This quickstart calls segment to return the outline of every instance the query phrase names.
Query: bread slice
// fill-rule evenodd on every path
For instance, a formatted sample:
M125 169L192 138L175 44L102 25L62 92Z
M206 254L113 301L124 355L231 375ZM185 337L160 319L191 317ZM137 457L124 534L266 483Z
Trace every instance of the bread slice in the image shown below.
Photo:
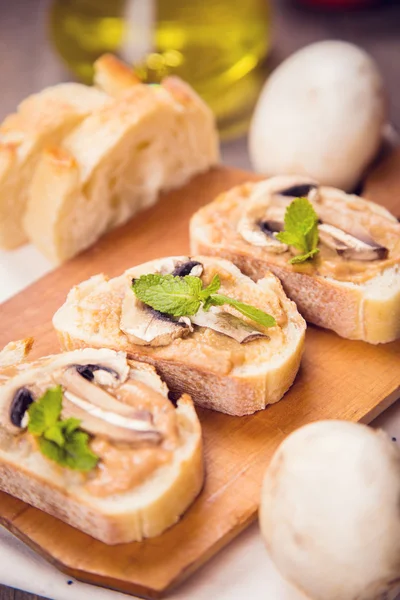
M135 75L134 71L112 54L104 54L94 62L94 83L96 87L111 96L117 97L134 86L141 83L139 78Z
M97 64L101 74L98 80L108 92L115 94L113 102L95 111L58 146L48 149L36 170L32 183L30 200L25 219L25 227L30 238L49 259L56 264L64 261L91 245L107 230L125 222L137 212L154 204L160 192L183 185L194 175L204 171L219 161L218 141L212 113L192 90L179 79L170 78L155 86L137 83L129 78L122 65L109 59Z
M264 182L243 184L221 195L213 202L199 210L190 220L191 252L223 257L232 261L246 274L257 280L269 269L280 279L288 296L295 301L301 314L310 322L333 330L343 337L375 344L389 342L400 336L400 224L386 209L362 198L344 193L334 188L320 187L308 178L290 176L273 178ZM251 243L243 235L244 227L249 228L263 222L274 229L278 227L276 219L281 221L286 207L296 195L307 195L323 223L327 223L367 241L372 250L372 260L367 260L365 252L362 259L346 259L320 241L320 252L313 261L300 265L290 265L291 249L272 251L270 243L275 243L273 233L264 236L260 228L252 234ZM267 219L275 220L275 224Z
M11 367L14 365L20 365L26 361L32 348L34 342L34 338L26 338L26 339L15 341L17 342L11 342L4 347L2 351L0 351L0 369L7 367Z
M22 222L29 196L30 183L43 149L50 144L57 144L93 110L105 104L110 99L104 92L76 83L67 83L46 89L39 93L29 97L19 105L18 112L7 117L0 128L0 248L12 249L26 242L27 238Z
M130 358L151 363L173 391L190 393L197 405L237 416L246 415L265 408L269 404L279 401L293 383L300 364L304 343L305 323L294 305L285 295L278 279L271 272L266 272L264 278L255 283L228 261L197 256L189 258L183 256L155 260L130 269L113 280L99 274L71 289L64 305L54 315L53 324L58 334L63 348L70 350L87 346L109 348L126 351ZM250 341L242 343L208 327L198 326L181 333L179 325L161 315L137 313L132 318L129 312L138 302L140 311L144 306L136 300L131 288L132 279L148 273L177 273L176 269L193 262L201 264L203 285L208 284L216 273L221 279L221 293L253 305L275 317L277 325L268 329L255 324L230 307L223 307L223 313L229 312L241 319L238 330L246 323L255 335L249 335ZM143 331L136 333L141 326Z
M190 397L184 394L178 401L175 409L168 399L168 389L151 366L142 363L128 362L123 352L88 349L46 357L19 367L14 364L11 376L9 367L0 370L0 489L52 515L108 544L127 543L158 535L176 522L200 492L204 478L202 451L201 428ZM99 464L87 473L60 466L42 454L35 438L26 429L26 414L16 402L16 391L28 389L35 401L45 389L63 381L63 418L70 416L81 418L81 428L90 432L90 447L100 458ZM113 425L76 406L70 399L74 397L68 379L61 379L72 372L78 388L75 392L88 401L95 387L95 399L99 389L111 395L111 403L117 398L118 411L122 408L126 418L139 420L143 431L131 430ZM75 369L88 369L95 379L90 382ZM20 425L15 425L15 414L19 415ZM97 405L89 402L92 411L97 409ZM94 365L103 367L96 371ZM23 342L18 347L27 347Z

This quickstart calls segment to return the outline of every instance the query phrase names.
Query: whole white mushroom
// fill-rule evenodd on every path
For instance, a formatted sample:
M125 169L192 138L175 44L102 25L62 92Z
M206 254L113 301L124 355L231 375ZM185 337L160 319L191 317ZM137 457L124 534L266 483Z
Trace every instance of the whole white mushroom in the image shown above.
M320 421L300 428L285 439L276 452L266 472L262 493L260 513L261 531L271 558L283 576L313 600L372 600L383 599L391 588L400 582L400 450L384 433L359 424L337 421Z
M382 141L383 129L388 117L388 111L384 83L375 63L367 53L352 44L340 41L323 41L305 47L284 61L272 74L266 83L255 110L250 128L249 145L250 157L255 170L267 175L291 174L306 175L317 180L322 184L337 187L348 191L353 189L377 153Z

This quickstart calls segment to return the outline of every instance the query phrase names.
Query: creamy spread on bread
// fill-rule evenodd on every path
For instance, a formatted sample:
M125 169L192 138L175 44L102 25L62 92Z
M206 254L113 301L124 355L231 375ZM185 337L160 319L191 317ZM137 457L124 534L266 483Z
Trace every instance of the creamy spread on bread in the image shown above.
M349 195L334 188L322 187L307 179L290 177L279 177L263 182L246 184L227 193L213 204L213 210L207 214L211 243L216 244L227 244L231 248L241 250L248 245L254 258L267 259L272 265L281 266L302 273L354 283L364 283L391 266L400 264L400 224L386 209L355 195ZM283 229L285 210L293 199L299 196L307 197L319 219L319 234L318 253L312 260L292 266L288 261L297 253L292 247L277 241L276 234Z
M183 356L186 363L201 367L211 372L227 375L247 363L257 364L266 360L274 355L285 344L285 326L287 322L287 315L280 298L278 287L273 293L267 294L255 286L240 286L230 272L212 265L205 267L202 279L204 285L209 285L214 274L218 273L221 281L222 294L234 295L236 299L254 306L269 313L276 319L277 325L271 328L264 328L260 325L256 326L265 336L243 344L208 327L195 327L193 332L186 337L179 339L164 347L154 348L150 346L143 347L141 351L150 356L154 354L169 360L180 360ZM237 315L233 307L224 307L224 311ZM245 322L251 323L241 316Z
M168 398L168 389L151 366L145 364L129 363L124 353L110 350L98 350L86 349L44 358L18 366L3 366L0 379L0 449L22 449L25 454L39 449L39 440L29 432L29 407L57 384L62 387L62 419L79 419L81 430L90 435L90 449L99 459L96 467L76 477L71 477L67 469L55 463L50 463L57 472L64 471L66 482L77 481L85 486L89 494L104 497L128 491L142 484L159 468L170 463L180 443L177 410Z
M211 326L198 326L194 317L192 327L179 336L180 331L153 344L149 341L139 340L136 336L130 335L126 317L135 302L135 296L131 288L132 280L148 273L149 267L145 265L130 269L122 276L109 280L102 276L95 277L72 290L69 297L78 314L74 321L84 339L86 331L97 331L98 340L112 337L115 341L115 347L122 348L135 358L135 345L140 346L140 355L152 359L172 361L221 375L228 375L239 371L250 364L257 366L280 353L286 342L288 321L287 308L288 301L279 282L272 274L268 274L261 287L235 269L234 273L211 258L199 258L180 257L176 259L163 259L153 263L155 271L171 273L177 265L193 260L201 263L202 268L201 279L204 286L209 285L214 275L218 274L221 284L221 293L253 306L273 316L277 325L268 328L254 323L229 306L223 306L223 312L231 315L248 327L259 333L250 337L250 341L241 343L232 337L215 330ZM298 321L294 317L292 325L302 328L304 324L299 314ZM165 316L155 315L153 319L159 319L160 328L164 326ZM178 329L183 329L178 324L173 322Z

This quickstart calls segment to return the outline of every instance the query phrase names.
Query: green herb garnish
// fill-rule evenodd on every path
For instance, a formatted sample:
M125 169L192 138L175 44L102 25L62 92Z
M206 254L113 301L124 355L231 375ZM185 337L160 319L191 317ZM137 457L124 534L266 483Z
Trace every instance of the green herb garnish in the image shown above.
M183 277L170 275L150 274L141 277L133 281L132 288L138 299L156 310L176 317L189 316L195 315L201 307L207 311L212 306L229 305L237 309L240 313L265 327L272 327L276 325L274 317L252 306L220 294L216 294L221 285L219 276L215 275L209 286L204 288L200 277L188 276Z
M318 233L318 217L312 205L307 198L297 198L290 204L286 210L284 220L285 230L275 235L279 241L294 247L302 252L288 261L292 264L302 263L314 257L320 251L317 247L319 238Z
M61 421L62 401L63 394L61 386L57 386L46 391L42 397L30 405L28 412L29 418L28 431L36 437L40 450L46 457L64 467L81 471L89 471L97 465L99 458L89 449L89 434L79 429L81 421L72 417Z

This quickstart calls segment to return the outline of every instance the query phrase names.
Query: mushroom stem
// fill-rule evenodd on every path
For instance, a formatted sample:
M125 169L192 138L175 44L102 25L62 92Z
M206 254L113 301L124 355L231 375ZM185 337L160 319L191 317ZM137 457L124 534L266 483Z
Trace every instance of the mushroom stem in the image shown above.
M91 383L79 374L74 367L69 367L57 378L57 382L61 384L66 390L82 398L86 398L91 405L100 409L128 417L132 416L133 412L132 407L117 400L110 394L99 386Z
M191 325L185 321L176 321L172 318L157 311L147 306L138 300L130 288L126 293L122 306L120 325L121 330L135 343L139 345L143 345L162 346L170 344L174 339L187 336L191 330Z
M388 249L373 242L368 242L362 241L356 237L332 225L322 224L318 226L320 241L330 248L334 250L345 259L352 259L362 261L384 260L388 255Z
M114 441L128 442L143 442L160 443L162 439L162 435L160 431L153 427L147 420L128 418L122 415L104 410L77 396L71 392L65 389L64 394L64 411L72 415L76 416L82 420L82 428L93 434L103 435L110 438Z
M200 310L193 316L191 318L192 323L199 326L208 328L227 336L230 337L240 343L247 343L256 339L263 338L268 338L268 336L248 324L241 319L227 312L212 308L208 311Z

